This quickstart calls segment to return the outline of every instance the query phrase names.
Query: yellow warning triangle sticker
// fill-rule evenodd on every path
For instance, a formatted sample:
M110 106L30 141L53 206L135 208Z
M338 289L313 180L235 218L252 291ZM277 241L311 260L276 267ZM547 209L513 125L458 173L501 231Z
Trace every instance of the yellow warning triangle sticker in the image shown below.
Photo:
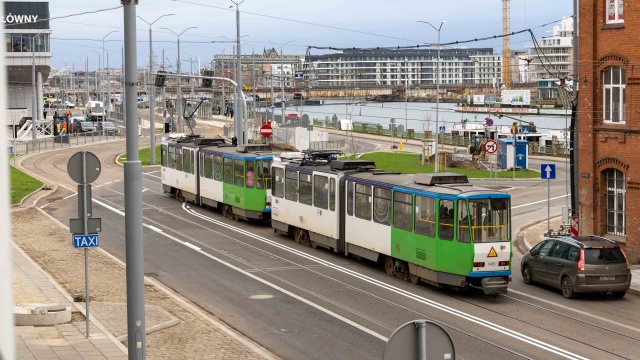
M498 255L494 248L492 247L488 255L486 256L489 257L498 257Z

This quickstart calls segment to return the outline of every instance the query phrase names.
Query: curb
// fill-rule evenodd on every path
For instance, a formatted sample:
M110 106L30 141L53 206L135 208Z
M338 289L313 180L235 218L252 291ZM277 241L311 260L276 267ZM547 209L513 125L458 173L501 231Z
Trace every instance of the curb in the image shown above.
M532 227L540 224L548 220L546 219L542 219L530 223L523 226L519 228L516 232L516 238L519 244L517 245L522 245L522 246L526 251L530 251L531 247L524 239L525 234L528 229ZM549 219L550 221L561 217L561 215L559 216L553 217Z

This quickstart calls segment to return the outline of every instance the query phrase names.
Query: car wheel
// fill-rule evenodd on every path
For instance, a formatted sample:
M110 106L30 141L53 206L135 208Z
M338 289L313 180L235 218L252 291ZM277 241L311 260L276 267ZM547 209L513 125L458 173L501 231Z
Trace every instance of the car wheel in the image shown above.
M561 283L561 287L562 293L565 298L570 299L575 298L576 294L573 288L572 282L571 282L570 278L565 276L562 280Z
M522 269L522 274L524 283L529 285L533 283L531 271L529 266L528 265L524 265Z
M613 293L612 291L612 296L615 298L622 298L626 295L626 291L614 291Z

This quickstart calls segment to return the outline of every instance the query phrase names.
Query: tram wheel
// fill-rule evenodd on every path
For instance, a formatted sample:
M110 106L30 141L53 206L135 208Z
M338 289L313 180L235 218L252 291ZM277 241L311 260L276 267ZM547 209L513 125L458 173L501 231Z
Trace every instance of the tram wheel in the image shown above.
M395 259L391 258L393 257L386 256L385 258L384 265L385 271L389 276L393 276L395 275L395 271L394 267Z
M409 274L409 280L412 284L416 285L420 282L420 278L416 273L415 275L410 273Z
M185 200L182 194L182 191L178 189L176 192L175 196L178 201L185 202Z
M224 204L222 207L222 213L225 217L230 219L234 219L233 212L231 206Z

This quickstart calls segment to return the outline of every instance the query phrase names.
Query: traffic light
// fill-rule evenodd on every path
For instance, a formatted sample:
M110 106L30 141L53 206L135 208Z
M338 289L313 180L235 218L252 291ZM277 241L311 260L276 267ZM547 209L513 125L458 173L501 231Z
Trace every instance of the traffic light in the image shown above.
M213 79L207 78L203 78L202 81L202 87L205 88L209 88L213 87ZM204 72L204 76L207 77L212 77L214 76L214 72L210 70L205 70Z
M158 87L164 87L165 85L166 75L166 71L160 70L156 76L155 79L155 86Z

